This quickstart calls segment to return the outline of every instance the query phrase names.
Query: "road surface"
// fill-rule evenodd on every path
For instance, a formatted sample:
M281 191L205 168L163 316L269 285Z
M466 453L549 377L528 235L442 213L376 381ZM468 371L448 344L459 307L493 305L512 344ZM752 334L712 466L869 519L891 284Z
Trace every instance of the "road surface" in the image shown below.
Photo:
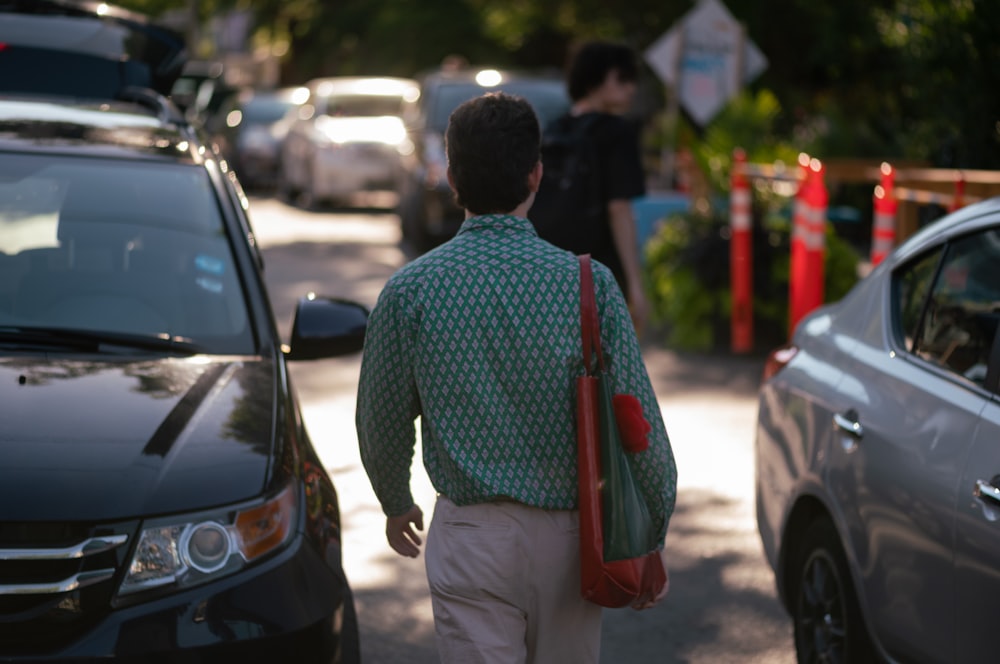
M606 610L602 632L602 664L638 662L672 664L791 664L795 661L790 622L776 598L772 574L765 563L754 523L752 441L756 415L756 387L762 363L760 358L692 356L669 352L648 338L644 352L677 460L679 476L678 504L666 539L671 561L671 593L659 607L641 613L628 609ZM413 561L394 554L384 540L384 519L360 463L353 420L360 355L346 358L292 364L291 373L314 445L337 485L343 518L345 567L356 595L362 639L365 664L431 664L437 662L430 602L422 558ZM252 220L265 258L265 274L278 322L287 341L296 299L308 292L347 297L372 307L386 278L407 259L399 245L398 217L382 210L312 212L299 210L269 198L254 198L251 205ZM413 493L429 524L435 495L418 459L413 468Z

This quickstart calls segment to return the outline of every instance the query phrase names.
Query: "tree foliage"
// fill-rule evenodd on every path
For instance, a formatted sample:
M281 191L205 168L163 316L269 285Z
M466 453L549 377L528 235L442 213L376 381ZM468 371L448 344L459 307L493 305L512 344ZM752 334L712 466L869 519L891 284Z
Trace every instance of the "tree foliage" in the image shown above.
M992 92L1000 81L1000 43L994 36L1000 21L1000 4L994 0L839 0L835 3L806 0L722 0L768 59L768 68L750 88L772 92L782 113L775 127L790 138L812 143L825 156L923 159L938 167L1000 168L1000 97ZM533 68L564 66L569 47L583 39L604 38L624 41L642 52L694 7L694 0L632 0L625 6L616 0L253 0L121 0L120 4L155 15L171 10L189 10L205 21L230 9L252 10L257 42L287 42L282 83L293 84L314 76L345 74L392 74L409 76L438 65L447 55L461 54L472 63ZM645 76L659 86L648 70Z

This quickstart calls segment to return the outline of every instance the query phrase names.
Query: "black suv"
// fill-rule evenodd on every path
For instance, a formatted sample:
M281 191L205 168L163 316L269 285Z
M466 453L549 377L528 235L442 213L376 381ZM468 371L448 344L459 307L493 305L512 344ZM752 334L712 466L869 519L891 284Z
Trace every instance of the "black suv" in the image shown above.
M73 97L0 92L0 661L79 661L109 658L140 662L357 662L358 634L350 587L342 569L340 519L336 489L313 449L289 380L286 363L360 351L369 312L359 304L326 297L303 297L296 310L290 344L282 346L262 278L262 263L247 214L248 203L234 175L166 98L149 89L121 87L111 100L94 93Z
M456 204L446 176L447 169L444 136L451 112L463 102L491 91L501 91L524 97L534 108L543 127L569 109L570 102L563 80L556 75L487 69L470 68L466 69L436 71L420 77L420 96L404 108L404 119L414 150L404 158L404 173L398 208L403 238L412 249L420 254L454 235L464 219L464 213Z

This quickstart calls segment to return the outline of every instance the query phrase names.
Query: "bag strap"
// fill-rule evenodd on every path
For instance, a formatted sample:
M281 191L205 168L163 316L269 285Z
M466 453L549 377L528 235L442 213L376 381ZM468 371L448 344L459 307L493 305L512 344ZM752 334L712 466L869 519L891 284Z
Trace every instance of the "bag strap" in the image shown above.
M600 330L592 271L590 254L578 255L580 270L580 297L581 331L584 364L588 375L592 375L598 370L604 371L604 364L600 338ZM597 364L596 368L591 364L596 353Z

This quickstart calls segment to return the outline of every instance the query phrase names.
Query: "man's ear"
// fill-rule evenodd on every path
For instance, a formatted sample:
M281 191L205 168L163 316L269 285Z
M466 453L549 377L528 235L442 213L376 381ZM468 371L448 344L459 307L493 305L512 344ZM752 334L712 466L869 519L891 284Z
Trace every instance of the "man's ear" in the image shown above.
M453 192L457 191L455 187L453 176L450 167L445 170L446 172L447 180Z
M529 174L529 188L532 193L538 192L543 173L543 165L540 159Z

